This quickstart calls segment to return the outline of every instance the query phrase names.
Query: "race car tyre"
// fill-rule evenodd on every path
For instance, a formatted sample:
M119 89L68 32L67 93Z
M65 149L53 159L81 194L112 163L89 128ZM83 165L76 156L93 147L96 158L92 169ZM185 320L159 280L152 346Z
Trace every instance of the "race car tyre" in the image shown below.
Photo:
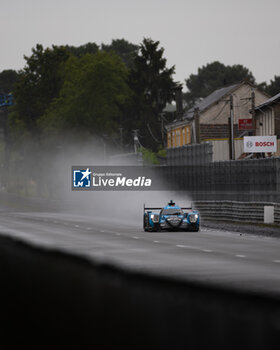
M145 232L148 232L149 231L149 227L148 216L145 215L143 221L143 228Z

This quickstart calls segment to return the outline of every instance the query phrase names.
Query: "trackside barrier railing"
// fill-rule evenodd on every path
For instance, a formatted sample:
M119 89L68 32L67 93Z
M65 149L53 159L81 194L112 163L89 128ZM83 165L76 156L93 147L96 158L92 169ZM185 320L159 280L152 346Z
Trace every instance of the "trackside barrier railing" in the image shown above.
M213 145L209 142L201 144L185 145L181 147L171 148L167 148L167 165L175 166L182 165L195 165L204 164L212 162L213 154Z
M237 221L257 223L264 223L264 207L274 207L274 223L280 224L280 203L262 202L250 202L228 201L195 201L195 207L200 211L202 218L206 219L228 221Z
M271 202L280 203L280 158L270 158L266 159L243 160L233 161L209 162L205 164L198 159L196 164L191 162L183 165L178 165L178 163L163 167L163 173L165 174L166 180L180 185L182 190L188 191L192 198L197 201L206 200L223 200L253 202Z

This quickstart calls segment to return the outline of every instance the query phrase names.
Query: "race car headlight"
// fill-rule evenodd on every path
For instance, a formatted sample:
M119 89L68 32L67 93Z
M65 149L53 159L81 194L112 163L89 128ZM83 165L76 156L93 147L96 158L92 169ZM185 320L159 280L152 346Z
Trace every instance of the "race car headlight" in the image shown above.
M189 219L190 223L196 223L198 219L198 214L191 214L190 216L189 214Z
M159 215L157 214L151 214L150 219L151 217L152 222L157 223L159 222Z

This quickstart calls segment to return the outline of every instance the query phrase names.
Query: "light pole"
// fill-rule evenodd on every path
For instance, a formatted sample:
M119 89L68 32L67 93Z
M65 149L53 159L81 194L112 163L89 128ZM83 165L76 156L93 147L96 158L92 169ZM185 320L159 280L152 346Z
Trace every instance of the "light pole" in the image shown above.
M133 134L134 146L134 152L136 155L137 151L137 148L139 144L138 133L138 131L140 130L137 129L133 130Z
M230 122L229 120L230 128L230 159L233 160L235 159L235 152L234 135L234 122L233 105L233 95L230 95Z
M9 94L1 93L0 96L0 108L2 109L3 113L3 133L5 145L4 162L3 177L3 181L2 185L7 189L9 181L9 165L10 153L8 129L8 107L13 105L13 96L10 92Z

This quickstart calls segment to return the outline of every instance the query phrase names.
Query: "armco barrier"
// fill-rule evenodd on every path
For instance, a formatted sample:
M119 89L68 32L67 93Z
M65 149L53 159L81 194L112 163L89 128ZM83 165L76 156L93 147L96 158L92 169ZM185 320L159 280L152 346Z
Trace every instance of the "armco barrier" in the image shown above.
M280 203L262 202L250 202L228 201L196 201L194 206L200 210L201 216L205 219L229 221L237 221L257 223L264 223L264 206L274 206L274 223L280 224Z
M57 252L52 252L37 248L33 248L17 241L0 237L0 275L1 279L0 298L0 349L7 349L117 349L158 349L163 350L200 349L235 350L241 347L246 349L263 350L278 349L280 337L280 301L279 296L239 290L232 290L210 284L179 280L174 277L164 277L136 272L102 264L79 257Z
M193 200L225 200L251 202L271 202L280 203L280 158L275 158L233 161L211 162L204 163L198 159L197 163L191 162L180 166L175 157L174 164L163 167L166 180L180 185L182 190L188 191ZM171 158L176 149L175 149L169 152Z
M201 144L185 145L181 147L171 148L167 148L167 165L175 166L188 165L193 165L206 164L212 162L213 154L213 145L209 142Z

